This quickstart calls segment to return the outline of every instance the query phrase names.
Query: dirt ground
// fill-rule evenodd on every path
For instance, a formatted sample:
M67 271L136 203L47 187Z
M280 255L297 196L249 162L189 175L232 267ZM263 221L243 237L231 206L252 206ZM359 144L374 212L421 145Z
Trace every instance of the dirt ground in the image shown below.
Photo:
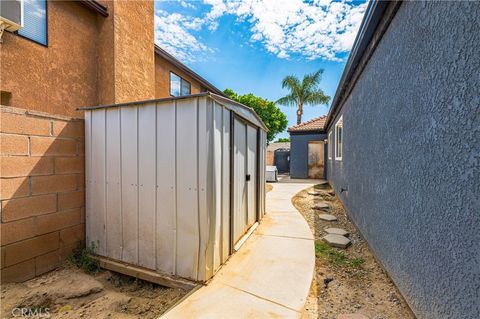
M297 194L292 200L293 204L302 214L307 221L315 237L316 243L316 264L315 275L302 319L325 318L336 318L340 314L361 314L371 319L388 319L415 318L403 298L387 275L376 261L364 240L347 216L344 208L328 184L320 186L316 184L315 189L322 194L315 196L307 194L314 189L310 188ZM329 227L342 228L349 232L352 243L346 250L331 248L320 239L327 234L324 229ZM317 217L321 213L328 213L336 216L338 220L333 222L322 221ZM324 201L329 204L330 208L322 211L313 209L314 203Z
M265 185L266 193L267 193L273 189L273 186L270 184L266 183Z
M102 271L94 275L88 275L76 267L66 264L65 266L44 275L20 284L10 284L2 285L1 292L1 318L7 318L18 317L19 309L12 311L15 307L39 314L51 313L50 318L110 318L126 319L135 318L157 318L183 297L188 292L183 290L164 287L123 275L106 271Z

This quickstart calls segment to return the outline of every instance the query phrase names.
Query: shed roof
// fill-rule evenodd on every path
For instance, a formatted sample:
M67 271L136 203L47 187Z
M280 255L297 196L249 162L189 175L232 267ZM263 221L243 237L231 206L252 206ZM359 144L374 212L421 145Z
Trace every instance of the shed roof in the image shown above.
M89 111L119 107L137 106L137 105L149 103L157 103L187 99L202 97L208 97L230 110L251 123L267 132L268 132L268 129L263 122L256 112L251 108L247 106L220 95L210 92L202 92L202 93L173 97L165 98L144 100L113 104L84 107L80 107L76 109L78 110Z
M318 117L302 123L288 128L288 132L309 132L316 131L314 132L323 131L327 116L323 114L323 116Z
M274 143L270 143L267 147L267 151L274 151L278 149L290 149L291 142L275 142Z

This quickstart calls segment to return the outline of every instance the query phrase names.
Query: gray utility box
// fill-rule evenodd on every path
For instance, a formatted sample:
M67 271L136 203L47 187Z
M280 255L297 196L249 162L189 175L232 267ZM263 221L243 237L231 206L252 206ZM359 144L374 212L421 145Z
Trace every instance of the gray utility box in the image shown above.
M278 180L278 171L276 166L266 166L266 181L269 182L277 182Z

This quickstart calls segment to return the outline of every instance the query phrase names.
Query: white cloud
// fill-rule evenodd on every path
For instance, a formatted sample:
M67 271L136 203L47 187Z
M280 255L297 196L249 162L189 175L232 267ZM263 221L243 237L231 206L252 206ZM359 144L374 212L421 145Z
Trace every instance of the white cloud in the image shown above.
M180 3L181 6L185 8L194 9L195 9L195 7L191 2L187 1L185 1L181 0Z
M205 60L206 56L214 51L213 49L209 48L195 37L190 30L200 30L202 22L197 18L189 18L177 13L170 14L162 10L157 10L154 17L155 39L155 43L172 54L179 59L185 62L193 62Z
M302 55L309 59L321 58L336 61L340 60L339 55L349 51L352 46L366 7L366 3L358 6L353 5L346 1L334 2L327 0L316 0L306 3L301 0L240 0L229 2L218 0L204 0L204 3L212 6L211 10L206 16L205 23L212 24L221 16L227 14L236 15L241 20L251 22L252 41L263 43L266 49L280 58L287 58L293 54Z
M348 52L352 46L367 4L353 5L347 0L333 2L329 0L314 0L306 3L301 0L237 0L233 1L217 0L203 0L203 3L209 6L209 10L201 17L189 17L174 13L170 14L161 10L157 11L155 18L155 27L157 43L183 60L190 61L197 61L198 57L211 53L212 49L207 47L193 35L192 31L198 31L205 27L212 31L218 28L220 18L225 15L234 15L238 21L248 23L252 34L250 40L263 44L266 50L280 58L288 58L294 55L299 55L309 59L316 59L321 58L326 60L337 61L341 60L342 54Z

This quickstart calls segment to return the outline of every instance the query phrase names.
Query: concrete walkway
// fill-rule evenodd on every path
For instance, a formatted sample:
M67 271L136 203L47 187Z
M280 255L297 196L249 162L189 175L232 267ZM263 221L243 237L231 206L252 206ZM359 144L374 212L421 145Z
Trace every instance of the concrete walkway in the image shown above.
M278 183L273 185L273 190L267 193L267 213L259 226L237 253L232 256L216 275L209 284L196 291L174 308L161 317L165 319L182 318L300 318L311 284L315 264L313 236L306 222L298 211L294 207L291 202L291 197L301 190L314 184Z

